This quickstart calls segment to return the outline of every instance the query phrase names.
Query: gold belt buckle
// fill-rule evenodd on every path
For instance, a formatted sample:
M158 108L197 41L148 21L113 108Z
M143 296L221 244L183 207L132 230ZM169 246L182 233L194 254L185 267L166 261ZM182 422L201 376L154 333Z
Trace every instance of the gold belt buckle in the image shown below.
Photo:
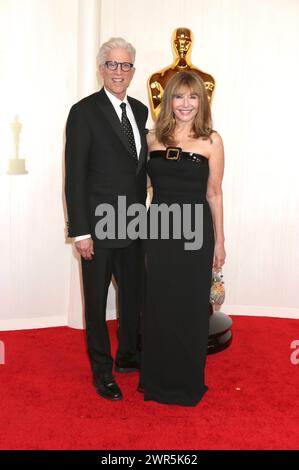
M166 150L166 157L165 155L166 160L172 160L174 161L179 160L182 150L180 147L168 147Z

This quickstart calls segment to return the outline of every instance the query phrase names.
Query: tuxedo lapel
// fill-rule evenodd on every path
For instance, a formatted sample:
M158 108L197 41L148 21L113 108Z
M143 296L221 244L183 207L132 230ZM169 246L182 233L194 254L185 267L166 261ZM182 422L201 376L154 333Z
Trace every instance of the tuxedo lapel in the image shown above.
M137 169L137 173L138 173L142 166L146 157L146 150L147 146L146 137L146 131L144 127L142 125L142 117L139 115L137 107L134 105L134 101L129 98L131 97L127 97L129 102L137 124L140 136L141 143L141 147L139 155Z
M96 100L97 104L104 115L111 125L113 129L124 145L131 154L130 146L127 139L122 130L119 118L118 117L113 106L110 101L105 92L104 89L101 89L98 94Z

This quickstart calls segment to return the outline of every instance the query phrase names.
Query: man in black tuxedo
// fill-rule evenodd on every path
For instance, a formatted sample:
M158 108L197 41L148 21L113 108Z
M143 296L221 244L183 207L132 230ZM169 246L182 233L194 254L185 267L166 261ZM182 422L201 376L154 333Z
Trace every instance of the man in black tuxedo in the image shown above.
M135 48L121 38L112 38L101 46L99 53L99 70L105 84L100 91L81 100L72 107L68 117L66 129L66 170L65 189L68 214L68 235L75 238L75 246L81 257L84 291L87 344L93 374L94 384L98 393L106 399L115 400L122 399L122 393L112 374L113 364L110 347L109 335L106 322L106 306L108 289L113 273L118 286L119 319L118 326L118 347L115 364L116 372L127 372L139 370L138 337L142 296L143 274L143 260L141 240L133 241L127 237L119 238L117 231L114 239L97 239L96 225L99 220L95 213L97 207L101 204L111 204L115 210L117 223L118 196L125 196L127 208L130 204L138 203L145 204L146 196L146 170L147 148L145 127L148 114L147 108L139 101L127 96L127 89L134 75Z

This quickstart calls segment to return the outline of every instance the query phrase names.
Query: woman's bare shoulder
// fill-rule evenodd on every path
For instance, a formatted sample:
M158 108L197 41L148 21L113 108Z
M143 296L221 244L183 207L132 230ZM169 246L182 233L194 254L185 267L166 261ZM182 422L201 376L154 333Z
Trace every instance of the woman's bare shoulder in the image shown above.
M223 143L221 135L215 130L214 129L210 135L211 140L210 141L211 145L215 144L216 145L222 145Z
M156 136L155 129L150 129L147 134L147 142L149 146L153 144L155 142L156 138Z
M165 146L160 142L158 141L155 130L153 129L149 131L147 135L147 140L149 151L156 150L163 148Z

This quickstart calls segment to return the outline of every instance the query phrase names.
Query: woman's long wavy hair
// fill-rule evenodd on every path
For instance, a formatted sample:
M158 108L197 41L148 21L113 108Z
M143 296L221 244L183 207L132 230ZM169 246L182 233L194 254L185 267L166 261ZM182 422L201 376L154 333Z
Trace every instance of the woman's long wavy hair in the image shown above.
M172 145L176 145L174 138L174 134L176 123L172 107L173 96L183 89L189 89L192 94L196 94L199 98L199 108L192 125L191 137L196 139L201 137L205 140L211 138L212 126L211 112L207 94L203 80L194 72L178 72L170 79L165 88L161 105L161 109L155 127L156 137L158 141L166 146Z

